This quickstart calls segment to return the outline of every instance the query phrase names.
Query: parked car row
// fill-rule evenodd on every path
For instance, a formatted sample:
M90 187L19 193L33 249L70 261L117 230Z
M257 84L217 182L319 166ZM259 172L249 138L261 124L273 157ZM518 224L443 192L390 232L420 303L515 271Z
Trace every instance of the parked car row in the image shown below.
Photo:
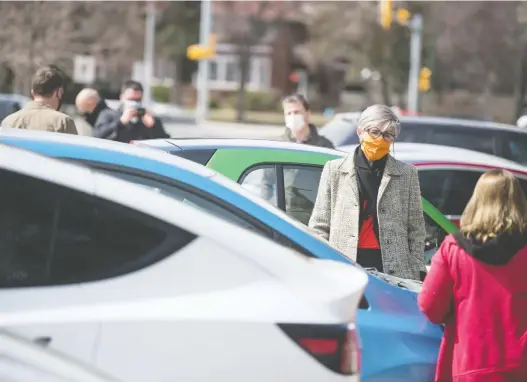
M5 129L0 136L0 143L36 151L42 154L64 159L88 166L98 172L103 172L144 186L147 190L128 199L145 208L154 202L148 195L154 191L174 201L183 201L182 205L191 204L188 208L197 207L257 233L261 240L270 239L312 259L332 260L337 262L357 266L327 243L311 235L305 226L229 179L208 168L160 150L100 140L93 138ZM373 272L368 275L368 282L363 297L358 304L356 320L361 348L361 377L365 382L394 377L423 381L432 380L443 327L430 323L419 310L416 301L419 282L404 282L390 275L389 269L381 278ZM155 265L164 273L154 282L140 279L147 269L128 268L131 273L112 279L112 273L102 268L99 278L86 280L77 278L84 292L91 298L90 303L97 304L97 298L101 298L105 309L118 299L124 299L129 307L130 294L149 298L150 289L143 286L153 284L152 293L156 292L166 297L169 289L160 285L172 285L168 282L181 276L169 267L172 257L175 265L186 258L178 253L171 256ZM121 342L126 343L122 330L129 325L104 325L118 311L124 321L125 312L118 310L90 309L91 313L75 306L78 300L69 295L66 301L75 318L85 317L86 334L95 329L92 322L102 322L108 337L108 346ZM327 341L300 341L301 345L309 344L313 352L320 352L320 361L315 365L324 366L319 362L329 362L325 369L331 371L329 379L348 379L345 374L332 372L330 367L341 367L337 360L348 356L330 343L340 344L331 333L338 334L329 330L319 338ZM117 377L127 380L138 380L143 376L129 365L135 362L135 352L130 351L111 357L109 347L107 355L109 364L96 364ZM294 370L289 371L287 378L274 375L274 379L301 380L320 379L321 372L316 373L308 368L302 368L302 378L293 376L299 363L290 363L295 365ZM46 299L39 298L40 307L44 308L52 297L57 310L55 320L64 317L55 289ZM429 204L425 202L425 210L442 225L456 229L451 223ZM212 257L222 264L211 262L211 270L222 273L220 278L225 279L223 267L233 267L219 255ZM165 207L163 216L181 224L185 222L180 213ZM258 336L250 335L250 328L241 336L246 340L255 340L260 353L266 342ZM289 332L292 344L299 343L294 339L303 333L301 329L292 329L286 325L277 326ZM267 372L257 372L263 379L269 379L269 373L287 369L279 367L272 357L273 368L267 365ZM199 286L204 282L187 269L187 278L181 277L191 285ZM311 287L306 289L306 293L318 296L323 292L321 283L311 282ZM230 244L243 249L241 232L238 237L224 235ZM257 361L264 366L267 361L266 352L255 358L244 361L248 366ZM287 151L281 154L274 149L264 150L258 155L284 156L291 160ZM190 367L194 364L185 358L171 345L166 345L169 350ZM248 154L245 160L238 156L237 161L250 167L255 158ZM36 321L31 323L41 330L35 336L48 337L49 324L43 331ZM232 361L233 357L225 339L221 352ZM240 311L244 312L252 306L244 302L236 303ZM140 349L148 349L148 345L142 333L139 339ZM77 348L72 336L68 336L64 346ZM208 225L202 228L223 235L222 229ZM218 372L213 363L211 368L201 368L201 373ZM247 168L236 166L230 176L236 177L234 171L244 173ZM248 298L256 298L250 289L241 288ZM242 347L247 354L254 354L246 349L250 344L233 342ZM233 325L228 335L235 336L238 323ZM95 224L103 232L103 216ZM145 305L131 304L142 312L146 310ZM83 339L82 344L92 344L97 339ZM325 160L333 157L335 151L327 151ZM358 366L353 362L347 373L353 372ZM254 372L258 366L251 366L251 379L255 379ZM121 223L110 220L111 227L119 227ZM198 257L204 256L202 247L197 247ZM274 318L274 309L266 309L267 314ZM261 244L251 239L251 249ZM275 250L262 246L262 251L269 253ZM141 237L138 230L133 230L131 235ZM104 267L108 256L100 256ZM232 379L238 375L230 371L227 375ZM277 357L281 350L272 349L272 353ZM17 304L30 303L26 297ZM231 311L230 305L224 305L225 312ZM61 290L72 289L72 285L63 286ZM137 318L130 313L128 319L133 321ZM279 358L290 359L284 352ZM193 339L184 336L186 344ZM235 157L222 160L235 162ZM346 338L355 343L350 333ZM91 216L81 210L77 214ZM225 362L220 370L228 370ZM204 258L200 263L204 265L209 261ZM210 332L206 331L209 338L215 338ZM380 352L387 354L379 360ZM119 262L108 261L118 267ZM137 332L144 332L129 324ZM81 238L87 235L78 234L74 236ZM118 196L114 195L114 202L118 202ZM187 328L188 336L194 332ZM136 253L141 263L141 253ZM93 354L85 350L83 355ZM165 370L158 364L154 364L161 370ZM133 247L137 247L136 242L132 240ZM299 156L310 156L304 152ZM98 249L94 253L105 253ZM116 287L117 283L123 283L121 287ZM288 147L294 144L282 143ZM63 329L69 326L57 325ZM162 334L167 337L166 328ZM65 267L60 267L66 275ZM353 317L348 310L348 318ZM17 323L22 318L17 315ZM235 151L236 156L243 152ZM246 376L244 370L238 371ZM165 198L163 203L170 204ZM187 247L195 248L192 243ZM344 364L347 368L351 361ZM175 336L169 342L176 341ZM354 349L348 345L345 349ZM283 315L289 311L284 309ZM209 271L206 276L211 277Z
M522 164L527 166L527 130L521 129L516 126L476 120L468 120L457 118L414 116L401 116L401 131L396 142L405 142L424 143L463 148L494 155ZM327 125L320 129L320 134L331 140L336 147L360 144L356 131L357 123L360 113L342 113L336 115Z
M0 324L3 329L65 354L124 381L209 380L213 378L236 380L358 381L359 344L355 326L356 312L367 282L366 274L358 267L347 266L344 262L324 261L301 254L151 188L127 182L88 167L59 161L9 146L0 145L0 218L3 267L0 276ZM211 175L211 171L189 162L182 164L182 172L205 179ZM126 154L126 150L106 151L115 155ZM83 150L81 146L70 145L64 148ZM32 151L37 151L37 140L33 140ZM131 147L132 151L150 151Z
M389 268L383 274L371 268L365 271L322 240L310 234L306 226L315 200L322 168L326 162L348 153L292 143L234 139L143 140L130 145L85 137L1 128L0 137L0 171L3 244L7 259L0 277L0 324L11 332L64 353L124 381L181 379L195 381L211 379L301 381L319 380L356 382L385 380L432 381L443 327L429 322L416 306L420 282L395 278ZM434 207L435 202L445 212L454 195L470 195L473 186L455 183L460 171L479 173L491 167L509 168L524 178L527 171L517 163L463 149L395 143L395 157L418 167L423 194L423 208L427 227L426 256L428 261L447 234L458 230L455 224ZM450 181L439 177L449 171Z

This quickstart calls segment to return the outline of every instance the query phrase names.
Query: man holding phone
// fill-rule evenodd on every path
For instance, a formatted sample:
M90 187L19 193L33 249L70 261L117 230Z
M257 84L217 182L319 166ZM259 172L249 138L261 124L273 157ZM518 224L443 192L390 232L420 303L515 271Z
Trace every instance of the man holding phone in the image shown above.
M121 114L119 126L116 139L118 141L127 143L133 140L151 139L160 138L166 138L170 137L165 131L162 123L160 119L155 117L147 110L142 106L143 88L140 82L129 80L123 84L121 91L121 107L119 110Z

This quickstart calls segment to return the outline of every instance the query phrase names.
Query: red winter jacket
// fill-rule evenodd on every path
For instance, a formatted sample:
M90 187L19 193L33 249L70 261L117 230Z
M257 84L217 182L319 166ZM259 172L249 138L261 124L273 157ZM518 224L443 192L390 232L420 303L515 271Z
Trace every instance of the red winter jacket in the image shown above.
M501 235L484 243L472 238L465 238L460 232L446 238L432 260L431 269L424 282L419 298L419 305L424 314L434 323L445 323L445 332L440 348L435 382L527 382L527 236L518 234L514 235Z

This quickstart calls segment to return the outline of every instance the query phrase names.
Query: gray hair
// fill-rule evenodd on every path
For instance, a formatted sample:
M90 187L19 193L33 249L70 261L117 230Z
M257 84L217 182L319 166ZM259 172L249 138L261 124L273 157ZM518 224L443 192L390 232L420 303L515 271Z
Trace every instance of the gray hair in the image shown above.
M358 121L358 132L368 131L372 129L378 129L382 132L393 134L396 138L399 135L401 126L399 119L392 109L386 105L376 104L367 108L362 112Z

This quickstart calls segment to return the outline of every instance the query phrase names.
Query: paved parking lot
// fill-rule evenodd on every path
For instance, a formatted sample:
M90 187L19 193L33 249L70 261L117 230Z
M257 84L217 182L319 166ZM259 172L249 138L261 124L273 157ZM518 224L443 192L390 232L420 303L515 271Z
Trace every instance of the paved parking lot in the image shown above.
M234 138L277 139L284 131L284 126L244 124L206 121L199 126L193 124L177 123L165 123L164 125L167 132L174 138L203 138L207 137L214 138ZM91 135L91 128L86 122L79 118L75 118L75 122L80 135Z
M175 138L209 137L228 138L257 138L270 139L279 137L283 132L284 127L269 125L257 125L206 121L199 126L188 124L179 124L175 123L165 124L165 128L169 134Z

